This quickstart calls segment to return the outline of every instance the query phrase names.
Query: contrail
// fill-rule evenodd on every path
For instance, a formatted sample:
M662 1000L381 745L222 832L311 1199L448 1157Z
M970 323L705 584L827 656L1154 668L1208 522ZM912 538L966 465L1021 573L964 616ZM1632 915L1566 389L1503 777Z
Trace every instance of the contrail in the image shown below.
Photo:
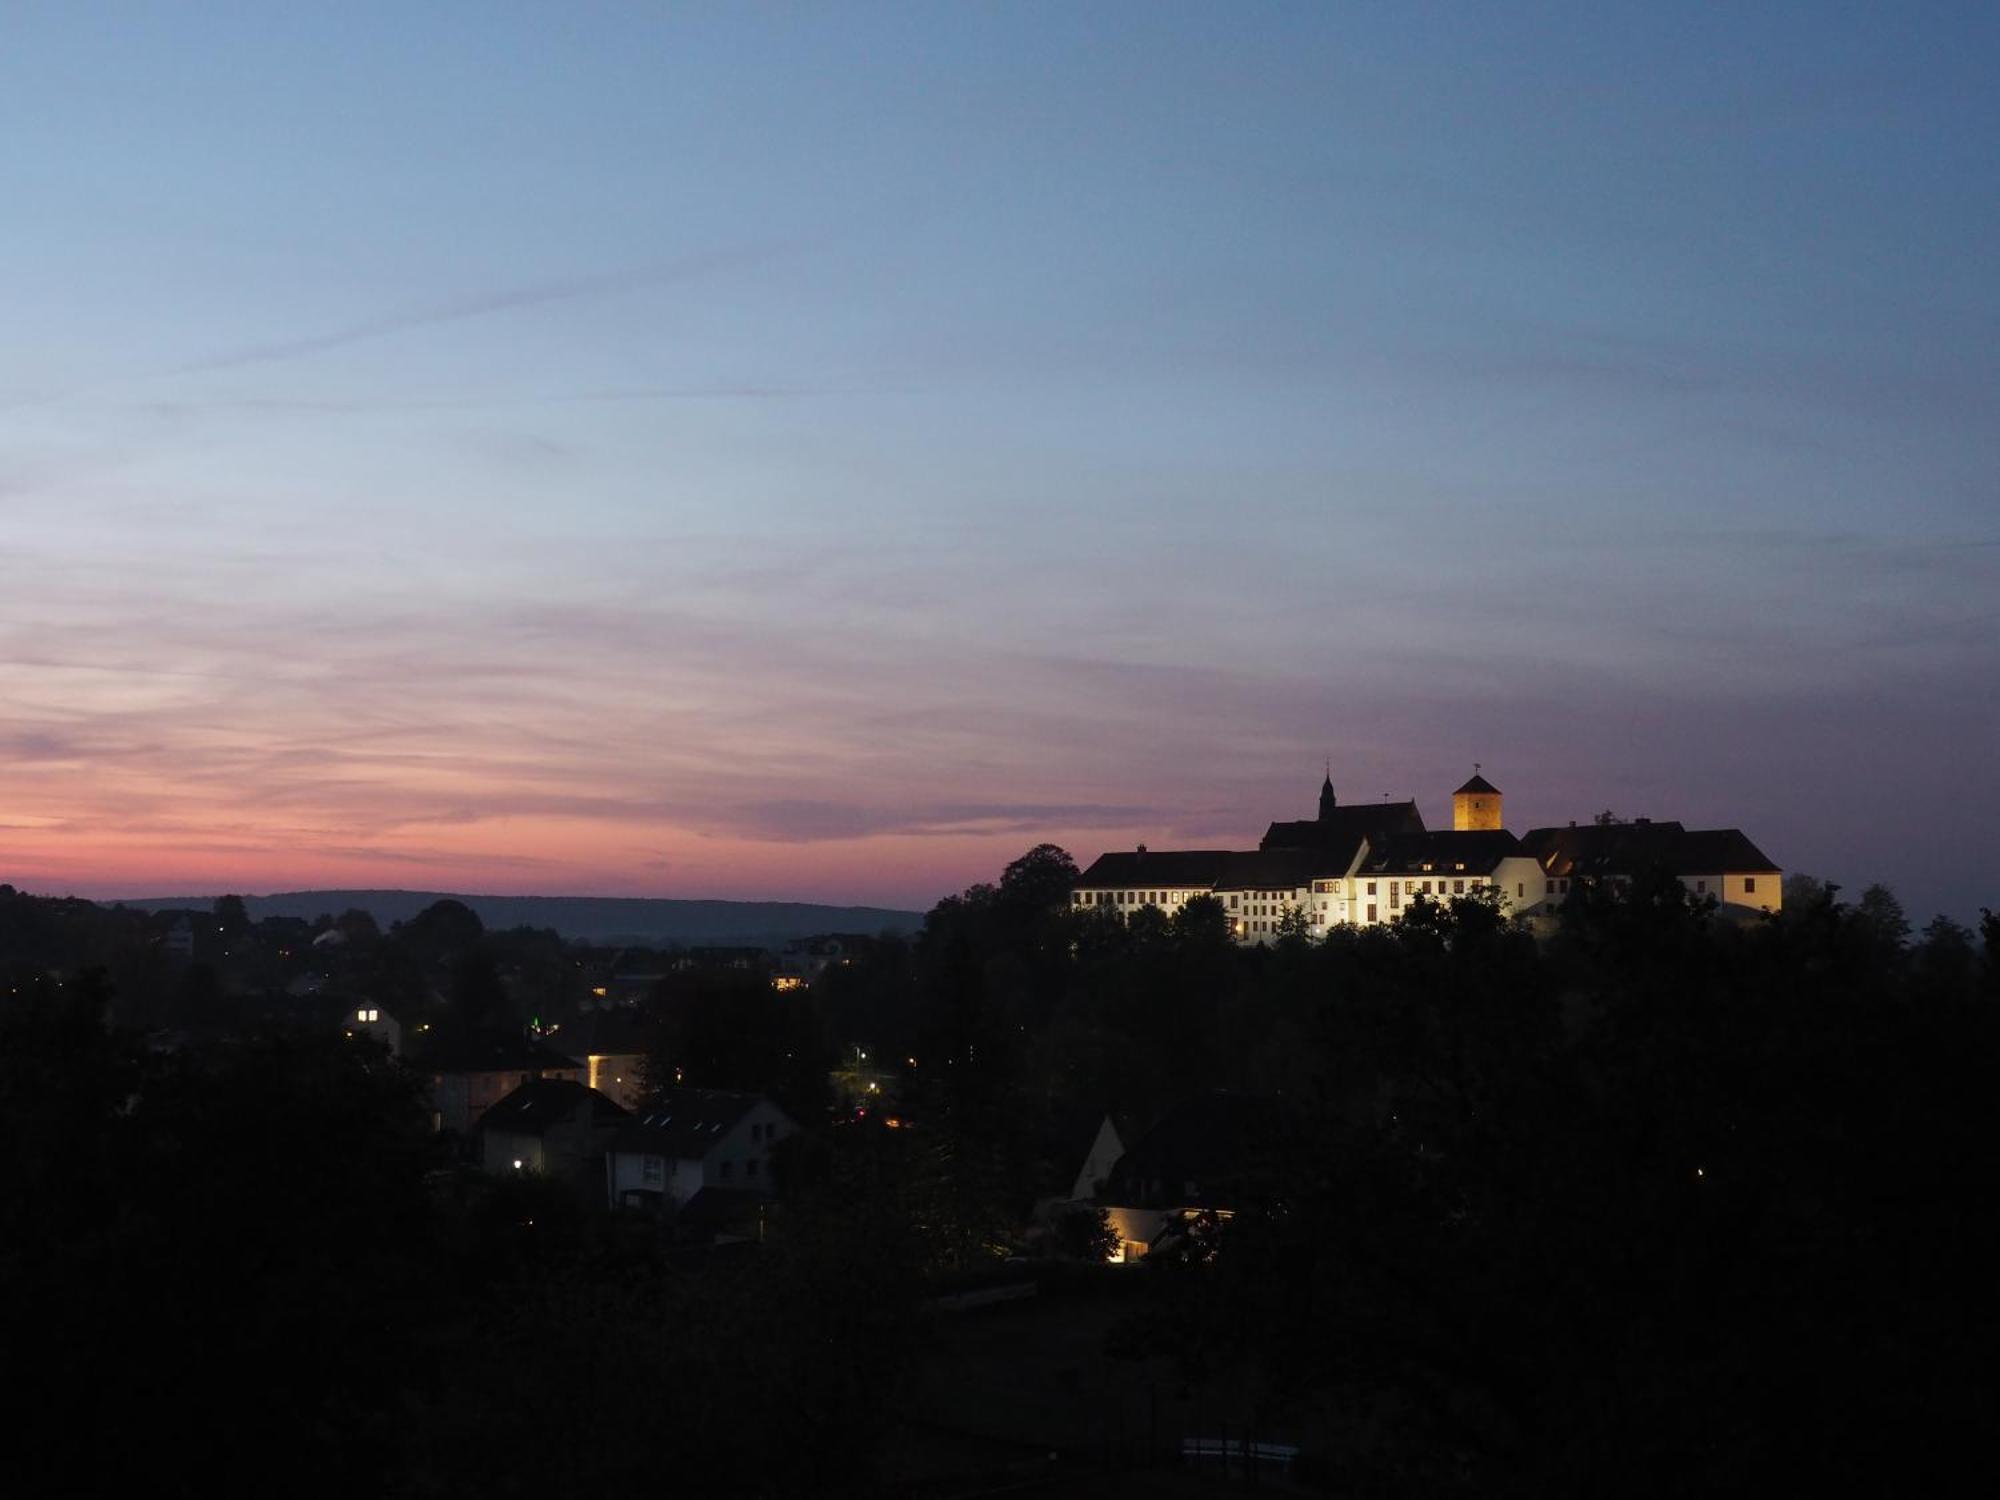
M353 344L432 326L470 320L520 308L607 295L690 280L770 259L788 247L724 250L655 265L593 275L553 279L490 292L428 308L380 316L321 333L247 346L162 372L166 375L186 375L303 358Z

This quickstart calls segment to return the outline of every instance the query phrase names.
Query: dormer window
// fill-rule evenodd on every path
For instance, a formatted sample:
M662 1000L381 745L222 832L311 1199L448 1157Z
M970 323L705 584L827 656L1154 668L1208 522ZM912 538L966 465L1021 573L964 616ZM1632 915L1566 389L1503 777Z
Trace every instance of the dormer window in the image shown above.
M362 1023L372 1023L379 1021L379 1008L363 1008L357 1011L357 1020Z

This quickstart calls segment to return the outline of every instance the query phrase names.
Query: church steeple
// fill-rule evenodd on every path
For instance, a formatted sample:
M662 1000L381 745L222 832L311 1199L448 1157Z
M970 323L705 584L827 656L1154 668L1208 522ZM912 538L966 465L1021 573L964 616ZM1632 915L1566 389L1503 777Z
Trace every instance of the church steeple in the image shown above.
M1326 771L1326 776L1319 794L1318 817L1322 822L1332 818L1336 805L1335 793L1330 777L1330 761Z

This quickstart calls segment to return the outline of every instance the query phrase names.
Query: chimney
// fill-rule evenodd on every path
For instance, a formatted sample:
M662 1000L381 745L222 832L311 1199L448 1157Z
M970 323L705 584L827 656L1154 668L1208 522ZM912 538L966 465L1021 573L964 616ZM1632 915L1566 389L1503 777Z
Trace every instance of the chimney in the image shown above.
M1140 843L1137 847L1137 857L1142 858L1146 855L1147 851L1146 845Z

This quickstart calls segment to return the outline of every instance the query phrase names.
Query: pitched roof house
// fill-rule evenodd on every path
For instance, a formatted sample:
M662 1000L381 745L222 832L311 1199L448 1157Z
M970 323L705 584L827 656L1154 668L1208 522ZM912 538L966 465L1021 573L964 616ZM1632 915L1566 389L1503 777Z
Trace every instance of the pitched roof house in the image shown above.
M655 1108L626 1122L608 1142L605 1162L607 1199L612 1206L684 1209L699 1193L712 1188L764 1196L772 1191L770 1156L774 1144L798 1131L795 1123L764 1095L715 1090L677 1089L656 1097Z
M626 1110L609 1098L571 1078L538 1078L523 1083L485 1110L477 1126L483 1169L491 1173L538 1172L553 1176L574 1177L593 1165L614 1133L630 1116Z
M434 1128L464 1134L470 1132L485 1112L519 1085L537 1079L565 1079L581 1082L582 1069L575 1061L534 1039L511 1033L492 1032L456 1039L431 1037L430 1045L414 1064L430 1077Z

